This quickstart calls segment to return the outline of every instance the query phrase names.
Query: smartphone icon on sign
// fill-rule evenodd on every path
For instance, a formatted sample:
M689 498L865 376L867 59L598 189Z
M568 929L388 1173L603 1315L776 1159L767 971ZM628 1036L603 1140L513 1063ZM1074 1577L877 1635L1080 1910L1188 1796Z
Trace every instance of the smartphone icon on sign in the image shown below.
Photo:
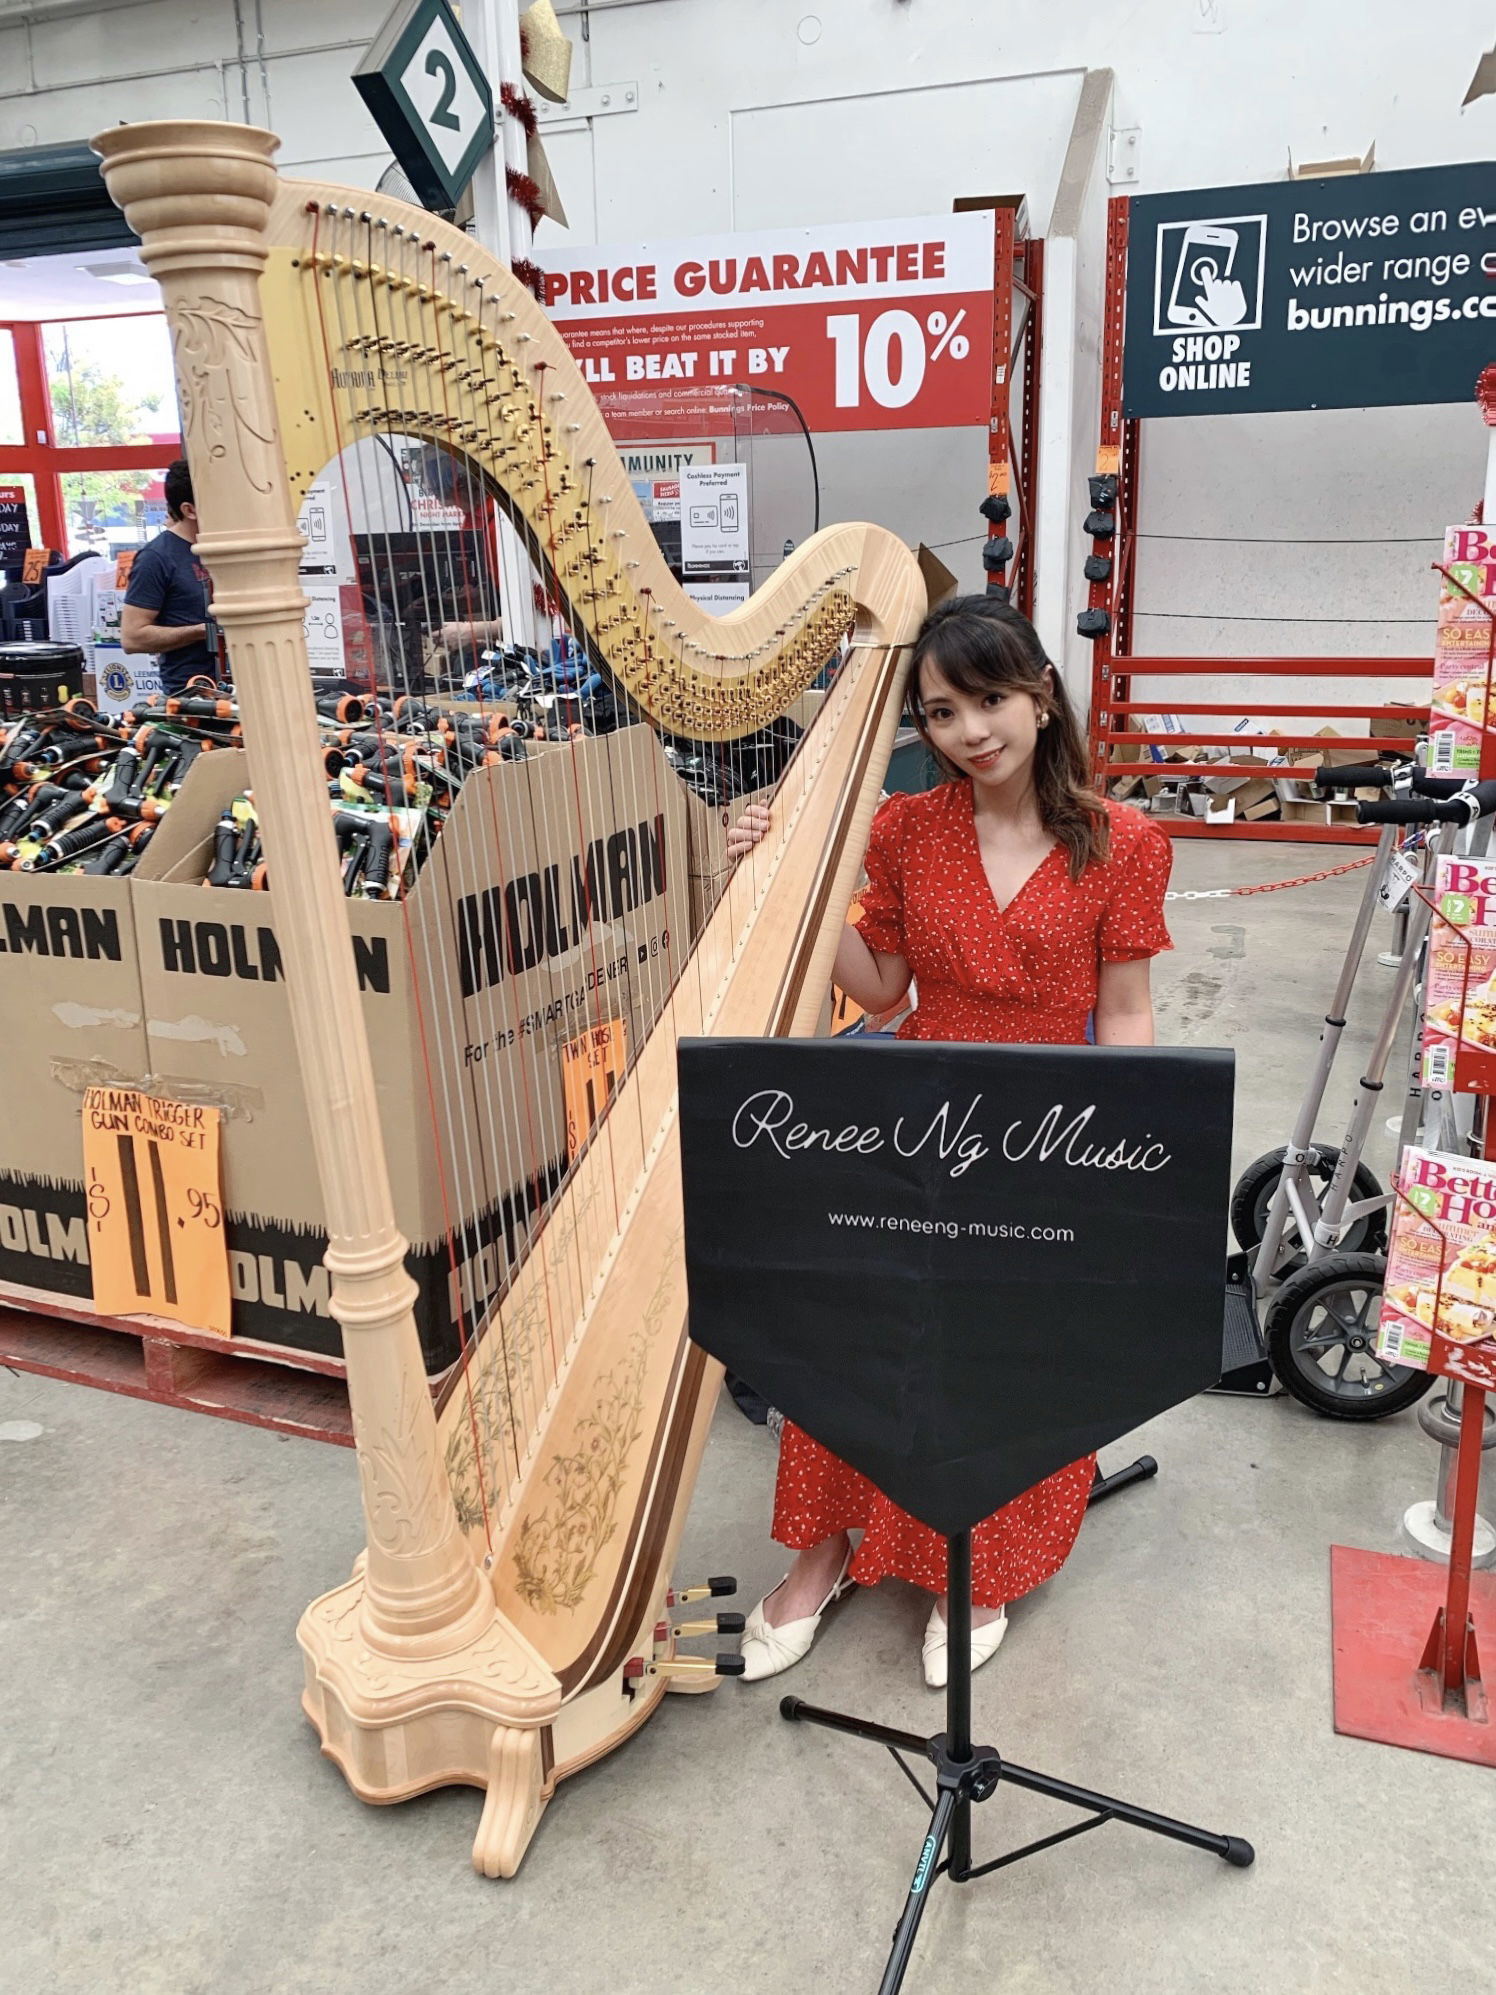
M736 494L724 494L721 503L721 528L724 533L734 533L738 530L739 518L738 500Z
M1231 277L1239 243L1238 231L1212 224L1192 224L1181 239L1166 318L1170 324L1196 328L1209 328L1220 322L1200 308L1195 299L1208 291L1211 283L1221 284Z

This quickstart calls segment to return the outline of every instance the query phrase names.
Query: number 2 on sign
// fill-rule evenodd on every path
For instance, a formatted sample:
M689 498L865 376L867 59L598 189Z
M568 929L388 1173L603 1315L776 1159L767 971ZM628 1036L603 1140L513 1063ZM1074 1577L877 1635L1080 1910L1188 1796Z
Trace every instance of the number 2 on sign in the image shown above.
M220 1109L148 1095L137 1089L96 1087L84 1094L83 1123L89 1245L95 1307L103 1314L155 1314L222 1337L230 1335L230 1286L220 1189Z

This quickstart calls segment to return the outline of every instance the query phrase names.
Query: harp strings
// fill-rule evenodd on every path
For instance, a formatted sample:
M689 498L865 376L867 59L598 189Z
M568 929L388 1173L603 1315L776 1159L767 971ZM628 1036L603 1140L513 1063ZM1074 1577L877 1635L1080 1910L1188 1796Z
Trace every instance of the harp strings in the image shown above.
M426 713L414 625L433 633L458 609L462 621L491 622L509 607L495 601L491 542L495 501L514 520L543 579L551 637L606 677L621 732L639 718L586 624L599 621L617 585L599 573L599 541L626 551L628 530L606 526L613 494L597 492L597 464L564 442L581 431L542 354L525 374L525 335L483 281L413 231L376 213L314 206L308 267L337 438L337 474L356 571L378 628L384 679L398 701L373 724L383 769L396 769L413 732L438 780L443 746ZM464 1001L454 982L453 952L437 921L413 912L409 871L399 887L447 1261L461 1350L461 1438L474 1460L482 1526L490 1551L518 1492L530 1449L563 1369L574 1326L653 1135L645 1093L635 1088L626 1130L616 1087L574 1158L544 1110L559 1049L524 1027L518 976L505 976ZM650 1026L674 1039L703 1027L715 984L693 954L687 873L669 866L664 896L670 947L642 957L630 936L622 964L627 1072L638 1064ZM479 799L453 811L427 857L449 906L472 881L514 877L508 854L538 842L535 792L517 767L478 771ZM585 859L599 827L657 823L669 816L658 756L639 787L618 760L575 734L535 753L567 757L572 828L588 900L596 888ZM423 546L400 454L422 447L455 477L464 520L442 562L435 533ZM578 1013L563 1006L576 964L549 959L545 979L568 1036L610 1023L600 908L588 905L582 925L590 988ZM643 589L642 679L686 675L685 635ZM571 1201L562 1235L537 1256L556 1203L546 1198L558 1173L573 1184L585 1165L602 1195ZM779 785L779 830L805 796L813 761L798 749ZM744 915L756 903L777 838L746 859L733 886ZM732 748L717 744L717 811L732 816ZM499 1266L496 1296L463 1274L491 1247ZM375 382L367 411L338 389L339 370ZM473 1029L492 1045L511 1035L504 1058L464 1059ZM436 408L392 408L401 373L417 403L425 380ZM726 682L733 659L694 646L698 666ZM480 680L473 706L484 730L500 713ZM519 1209L509 1224L484 1218L518 1188ZM526 516L534 494L542 531ZM404 500L403 533L390 503Z
M375 624L376 695L383 693L386 679L409 695L408 675L399 674L407 655L399 634L400 598L395 579L394 539L385 492L393 503L404 497L407 529L414 527L414 514L392 442L377 430L363 440L347 432L341 398L333 392L335 359L328 319L329 294L336 317L336 357L352 364L361 353L372 358L374 378L384 378L385 342L396 343L392 328L380 325L377 286L353 277L351 302L343 272L355 270L354 242L340 255L336 209L326 217L334 258L328 278L318 255L325 219L320 207L314 213L310 280L316 294L317 318L338 444L336 463L352 570ZM481 1453L476 1411L467 1375L474 1343L461 1280L461 1233L453 1213L481 1210L473 1199L478 1166L473 1158L450 1153L445 1130L467 1136L465 1119L453 1108L450 1071L426 1014L422 989L438 990L451 971L425 925L412 919L408 879L402 874L399 886L403 936L411 973L418 1043L443 1224L450 1291L454 1299L467 1411L475 1452ZM384 770L393 767L382 697L375 708L373 730ZM371 492L370 451L386 453L398 476L393 490L382 471L376 492ZM429 862L441 870L448 893L451 852L439 835ZM482 1527L491 1549L492 1521L486 1488L479 1483ZM365 269L373 267L373 224L369 225ZM524 1416L513 1406L511 1385L511 1433ZM372 323L365 327L361 307L367 293ZM351 239L354 224L348 215L343 223ZM350 301L357 330L349 331Z

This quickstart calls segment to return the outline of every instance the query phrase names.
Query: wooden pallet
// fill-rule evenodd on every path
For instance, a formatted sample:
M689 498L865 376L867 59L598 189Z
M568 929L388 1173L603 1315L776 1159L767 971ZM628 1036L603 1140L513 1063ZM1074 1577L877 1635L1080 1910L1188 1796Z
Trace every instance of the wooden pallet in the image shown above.
M23 1288L0 1287L0 1365L337 1445L353 1446L352 1426L341 1360L243 1339L226 1340L185 1329L159 1318L104 1316L80 1302Z

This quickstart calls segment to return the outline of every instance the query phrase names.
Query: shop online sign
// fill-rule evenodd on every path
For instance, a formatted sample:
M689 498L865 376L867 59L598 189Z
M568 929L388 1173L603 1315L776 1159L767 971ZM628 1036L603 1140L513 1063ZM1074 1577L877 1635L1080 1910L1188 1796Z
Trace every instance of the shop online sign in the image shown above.
M1496 356L1496 166L1480 163L1133 198L1129 208L1123 403L1127 417L1423 404L1468 400L1481 369Z
M761 424L766 404L739 390L761 387L792 398L812 431L944 427L988 422L992 389L994 223L991 212L641 243L624 247L540 248L546 306L579 364L615 437L714 436Z

